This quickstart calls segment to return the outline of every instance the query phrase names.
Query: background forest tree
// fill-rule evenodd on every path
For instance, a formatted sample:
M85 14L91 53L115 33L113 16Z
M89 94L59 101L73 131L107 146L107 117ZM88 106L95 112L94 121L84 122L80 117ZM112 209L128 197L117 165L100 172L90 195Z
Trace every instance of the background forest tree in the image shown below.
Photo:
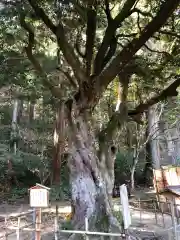
M120 226L114 217L111 205L112 190L114 185L114 162L119 144L119 139L131 129L137 129L129 136L128 145L129 149L140 148L146 140L143 129L141 140L134 136L139 132L142 124L146 124L144 113L153 105L170 97L177 96L177 88L180 84L179 71L179 17L178 0L154 1L137 1L133 0L119 1L73 1L9 1L1 0L1 55L1 87L6 92L5 96L9 95L14 97L14 111L15 118L11 118L6 104L7 115L1 117L1 123L8 119L10 127L6 130L11 134L4 141L10 140L11 149L15 153L8 156L9 168L12 172L11 159L23 159L22 166L31 157L35 163L34 172L38 172L42 182L51 181L56 184L60 182L60 173L62 161L67 161L68 164L72 203L74 207L73 223L78 227L83 226L85 215L93 225L106 215L108 220L108 229L112 231ZM3 144L2 159L7 152L8 144ZM137 164L138 155L133 155L132 160Z

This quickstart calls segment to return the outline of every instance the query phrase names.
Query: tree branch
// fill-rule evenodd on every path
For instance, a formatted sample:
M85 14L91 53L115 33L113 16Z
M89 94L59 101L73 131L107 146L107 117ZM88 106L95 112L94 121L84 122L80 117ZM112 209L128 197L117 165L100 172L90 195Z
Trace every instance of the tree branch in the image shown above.
M69 81L69 82L76 90L78 87L76 83L73 79L68 72L61 69L59 69L60 73L61 71Z
M138 122L140 122L138 116L142 114L144 111L148 110L149 107L159 102L164 100L168 97L177 96L178 92L176 90L177 88L180 84L180 75L178 75L174 81L166 88L159 94L154 95L151 99L147 100L146 103L142 103L137 106L134 110L128 112L128 116L132 117L135 121L137 117ZM126 119L125 115L126 116L124 111L121 110L124 110L120 108L119 111L115 112L114 113L104 129L100 132L98 136L101 142L102 141L107 140L111 138L117 127L119 127L120 128L123 124ZM125 100L126 102L126 97L127 95L125 91L126 91L126 88L121 88L121 95L124 98L120 101ZM124 97L123 96L123 94L125 94Z
M146 44L144 44L144 47L149 51L155 53L163 54L167 56L171 56L170 55L168 52L155 50L156 49L152 49Z
M180 34L179 34L175 32L168 31L164 30L160 30L159 33L166 35L172 36L180 39Z
M81 69L80 65L81 66L80 62L76 56L71 46L68 42L67 37L66 39L64 28L61 22L59 22L58 26L55 26L49 18L45 13L43 9L37 4L37 1L32 0L28 0L35 13L45 24L55 35L57 38L58 44L66 60L70 66L71 66L75 76L77 79L79 83L80 83L86 79L86 77L85 72Z
M38 17L40 17L47 27L56 35L57 30L57 26L55 26L48 16L47 16L42 8L38 6L37 2L34 0L28 0L29 3Z
M139 34L138 33L124 34L120 33L122 34L117 34L116 37L119 38L124 38L135 37Z
M180 0L176 0L172 1L170 0L166 0L161 6L159 11L155 17L153 19L143 30L139 38L137 39L133 39L111 62L109 66L98 76L94 79L93 78L94 84L94 88L98 90L96 98L93 100L98 101L102 93L107 87L110 82L115 78L117 74L121 72L125 65L131 60L134 55L145 43L148 39L164 25L166 21L179 4Z
M136 1L137 0L127 0L124 5L120 13L111 21L109 23L107 28L103 39L100 47L96 56L94 64L94 74L97 75L99 74L103 67L103 63L104 59L105 56L112 39L115 35L116 30L125 19L130 15L130 11Z
M109 4L109 0L104 0L105 2L105 11L108 22L109 24L111 22L112 18Z
M94 10L92 5L88 7L87 17L87 21L86 38L86 54L85 52L86 58L86 72L87 76L90 76L91 72L91 68L93 55L94 43L96 31L96 10Z
M81 52L79 44L80 44L80 32L78 31L76 40L75 44L75 48L78 54L81 58L85 59L85 53Z
M71 1L73 4L76 11L76 13L78 13L81 18L85 24L86 21L87 23L87 8L86 8L79 4L77 0L71 0Z
M128 115L127 114L127 108L126 104L128 92L128 87L131 75L132 75L133 71L134 70L130 71L129 70L128 68L123 74L119 75L118 97L117 101L116 110L110 119L106 126L98 135L99 140L102 141L111 141L113 136L118 126L120 128L123 124L125 121Z
M151 106L155 104L168 98L169 97L177 96L178 95L177 88L180 84L180 75L178 75L174 78L176 79L166 88L159 94L156 94L144 103L141 104L137 106L134 110L130 111L129 111L128 115L131 116L137 115L142 113L148 109Z
M25 50L28 58L34 67L37 72L41 75L44 86L48 88L51 91L52 95L58 98L61 98L61 92L59 88L57 88L53 85L49 81L47 77L47 75L43 70L40 64L34 56L33 53L33 49L35 42L35 37L34 32L30 25L26 23L25 19L25 15L22 13L20 13L20 23L23 28L27 31L28 35L28 44L26 48L25 46Z
M137 8L133 8L131 11L131 15L133 13L137 13L143 15L141 16L149 17L153 18L153 15L149 12L141 11L141 10Z
M105 67L105 66L110 60L114 55L116 51L117 45L117 38L115 37L113 38L112 38L109 48L109 49L104 59L103 63L103 67Z

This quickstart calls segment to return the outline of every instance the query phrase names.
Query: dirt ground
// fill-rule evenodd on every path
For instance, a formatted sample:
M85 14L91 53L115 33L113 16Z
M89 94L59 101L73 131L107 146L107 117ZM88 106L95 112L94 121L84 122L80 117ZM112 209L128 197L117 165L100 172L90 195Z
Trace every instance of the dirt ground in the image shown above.
M167 238L168 234L166 230L172 226L172 218L168 215L163 215L159 213L155 214L154 209L144 209L140 211L139 207L133 205L129 208L131 208L131 215L132 223L130 229L130 231L136 232L137 236L142 237L139 239L143 239L142 236L148 239L153 239L153 236L164 236L160 239L174 239L172 238ZM17 217L19 214L26 213L32 211L28 203L19 202L13 205L8 204L4 203L0 205L0 240L5 238L3 238L5 233L9 233L16 230L9 230L5 229L5 225L4 218L11 216L11 218L7 221L6 226L9 228L17 227L18 221ZM56 204L58 205L58 211L61 216L65 213L70 213L71 211L70 202L58 202L56 203L52 203L50 208L43 209L42 220L42 231L44 235L43 240L51 240L50 236L48 234L52 235L54 231L54 218L55 214ZM133 203L138 202L138 199L145 200L155 199L155 194L153 190L142 189L136 192L130 201ZM21 226L32 224L33 220L33 214L31 213L21 217L20 227ZM20 240L31 239L33 235L33 230L31 231L27 231L21 232L20 236ZM120 209L120 199L114 199L114 210L118 212ZM8 240L16 240L16 233L15 233L8 236ZM34 226L30 226L27 228L31 228ZM171 234L172 230L168 232Z

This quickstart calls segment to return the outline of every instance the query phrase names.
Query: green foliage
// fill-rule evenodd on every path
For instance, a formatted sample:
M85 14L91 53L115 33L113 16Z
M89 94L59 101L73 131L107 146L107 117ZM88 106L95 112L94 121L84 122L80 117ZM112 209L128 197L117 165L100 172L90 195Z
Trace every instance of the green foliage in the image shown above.
M21 188L23 187L13 187L8 195L8 199L7 199L9 203L13 203L19 200L19 199L23 199L24 197L28 195L28 188L26 187Z
M8 150L8 145L4 144L0 144L0 180L1 184L4 183L7 177L8 166L7 165L7 157L6 159Z
M67 186L62 180L62 183L60 185L56 185L51 187L50 196L50 200L52 201L65 200L69 200L70 196L70 189L68 187L70 186Z
M8 149L8 145L4 144L0 144L0 179L1 183L0 188L11 179L8 178L9 173L7 159L11 159L12 164L12 168L14 172L14 175L18 181L19 187L13 184L13 186L9 193L8 197L10 201L14 201L18 199L27 195L28 188L40 182L40 172L44 172L43 173L51 171L50 165L46 165L51 161L47 160L43 162L41 158L35 155L28 153L21 152L17 152L17 154L13 154L9 153ZM70 196L70 192L68 174L66 165L61 170L61 184L59 185L51 186L50 197L50 201L64 200L68 200Z
M119 223L122 223L123 219L123 217L121 211L114 211L113 214L115 216Z
M115 175L118 181L118 176L121 172L122 175L122 173L126 175L126 176L130 176L130 170L132 166L133 162L133 153L126 152L122 153L123 152L118 152L117 157L116 155L115 168Z
M7 105L3 105L5 106L1 106L0 119L2 125L6 125L7 126L9 124L11 124L12 118L12 109Z
M15 175L18 179L19 174L21 177L26 175L26 171L28 170L33 172L36 171L40 171L40 169L42 166L41 160L38 156L18 151L17 154L12 154L14 153L9 152L9 146L6 144L0 144L0 175L1 181L6 180L8 173L8 160L10 160L12 164L12 169L15 173Z
M66 164L63 164L61 167L60 177L61 177L60 183L61 184L57 185L51 187L50 198L52 201L63 200L68 200L70 197L70 190L69 179L69 175L68 168Z
M74 227L71 220L67 220L61 224L61 229L64 230L74 230Z

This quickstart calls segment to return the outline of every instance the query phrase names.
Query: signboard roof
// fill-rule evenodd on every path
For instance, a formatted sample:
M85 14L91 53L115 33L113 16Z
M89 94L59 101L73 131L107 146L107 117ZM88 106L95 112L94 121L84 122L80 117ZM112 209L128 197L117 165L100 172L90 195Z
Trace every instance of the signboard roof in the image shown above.
M36 183L36 185L31 187L29 190L34 189L45 189L49 191L50 189L50 188L40 184Z

